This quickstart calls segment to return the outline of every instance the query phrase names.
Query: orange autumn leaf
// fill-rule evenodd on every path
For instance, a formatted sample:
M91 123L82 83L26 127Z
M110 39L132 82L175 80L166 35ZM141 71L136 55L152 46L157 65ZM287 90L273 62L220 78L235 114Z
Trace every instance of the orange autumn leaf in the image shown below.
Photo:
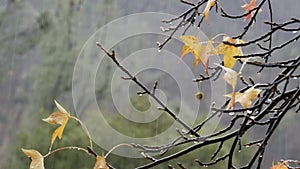
M257 7L256 4L256 0L251 0L251 2L249 4L247 3L242 6L241 6L245 11L247 13L251 10ZM253 15L255 11L253 11L247 15L246 16L244 19L244 22L250 19ZM263 11L261 9L260 8L259 12Z
M235 101L233 102L239 102L243 107L244 108L249 108L251 105L253 100L258 97L258 94L262 91L259 89L255 89L253 85L252 87L248 89L244 92L242 93L238 92L232 93L225 95L226 96L231 98L235 98ZM232 108L230 104L229 107L230 108Z
M22 149L24 148L21 149L25 155L31 159L31 163L29 169L44 169L44 158L38 151L31 149L32 150Z
M233 39L227 36L224 36L223 38L223 42L219 44L216 48L216 50L215 48L216 54L220 54L224 55L224 66L230 68L231 68L235 65L236 61L236 57L235 59L234 56L242 56L243 54L241 47L235 47L235 46L223 43L224 42L227 42L233 44L240 44L244 43L244 41L240 39Z
M107 166L105 158L102 156L97 156L96 158L96 162L94 168L92 169L109 169L109 167Z
M207 4L203 12L203 14L205 17L207 24L208 22L208 18L209 20L208 15L208 14L212 7L216 4L216 0L209 0L207 3Z
M203 63L206 69L206 73L208 74L208 67L209 59L208 61L209 56L216 54L212 44L213 43L213 39L209 40L207 44L207 46L200 43L197 37L193 36L181 36L182 41L185 43L185 44L180 55L180 59L182 59L187 53L191 52L195 58L194 62L193 67L200 63L201 62Z
M278 162L277 165L273 165L275 164L273 162L272 167L269 168L271 169L288 169L288 167L283 164L282 164Z
M65 127L70 117L70 115L60 104L55 101L55 103L59 111L57 112L52 113L50 116L42 120L48 123L53 125L60 124L60 126L53 132L51 142L51 146L52 146L57 136L60 140L62 137L62 135Z

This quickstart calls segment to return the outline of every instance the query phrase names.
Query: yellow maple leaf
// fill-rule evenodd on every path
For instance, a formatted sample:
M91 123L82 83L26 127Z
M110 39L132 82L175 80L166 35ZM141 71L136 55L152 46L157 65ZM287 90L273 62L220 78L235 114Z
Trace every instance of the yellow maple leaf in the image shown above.
M224 96L226 96L231 98L235 98L235 101L233 102L239 102L243 107L244 108L249 108L251 106L252 102L258 95L261 91L260 89L255 89L253 85L252 87L248 89L244 92L243 93L237 92L231 93ZM231 104L229 108L233 108L231 106Z
M60 124L60 126L53 132L51 142L51 146L52 146L57 136L60 140L62 137L62 136L64 129L65 128L68 121L70 117L70 115L60 104L55 101L55 103L59 111L57 112L52 113L50 116L42 120L48 123L53 125Z
M213 47L212 42L213 44L213 39L209 40L206 46L200 43L197 37L193 36L181 36L181 37L182 40L185 44L180 55L180 59L182 59L187 53L191 52L193 55L195 59L194 62L193 67L200 63L201 61L204 65L206 70L207 75L208 73L209 56L213 55L216 53L214 48Z
M235 47L235 46L223 43L224 42L227 42L233 44L240 44L244 43L244 41L239 39L233 39L227 36L224 36L223 38L223 42L219 44L216 48L216 54L220 54L224 55L224 66L230 68L231 68L235 65L236 61L237 60L233 57L236 56L242 56L243 54L241 47Z
M102 156L97 156L96 158L96 162L94 168L95 169L109 169L109 167L107 166L105 158Z
M185 45L183 47L182 51L180 55L180 59L182 59L187 53L191 52L195 58L195 60L193 66L193 67L197 65L197 64L201 62L201 59L199 55L200 51L204 49L204 47L201 43L200 45L198 38L194 36L183 36L179 37L181 38Z
M209 20L208 15L208 14L212 7L216 4L216 0L209 0L207 3L207 4L203 12L203 14L205 17L207 24L208 22L208 18Z
M24 148L20 149L24 152L23 153L31 159L31 163L29 169L44 169L44 157L37 151L32 149L28 150L29 149L22 149Z

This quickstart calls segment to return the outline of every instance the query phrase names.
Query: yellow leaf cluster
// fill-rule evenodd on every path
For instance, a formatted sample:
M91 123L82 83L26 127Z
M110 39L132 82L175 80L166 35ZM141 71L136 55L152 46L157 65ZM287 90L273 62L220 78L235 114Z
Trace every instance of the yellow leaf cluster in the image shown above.
M70 117L70 115L59 103L55 101L55 103L59 111L53 113L48 117L42 120L50 124L54 125L59 124L60 126L53 132L51 142L51 146L52 146L57 136L60 140L62 137L62 136L64 129L65 128Z
M242 56L243 54L241 47L236 47L230 44L241 44L245 42L244 41L239 39L232 39L231 37L225 36L224 35L223 40L222 44L221 42L216 48L216 54L220 54L224 55L224 66L230 68L231 68L235 65L236 61L237 60L233 57L236 56ZM226 42L231 43L229 44L227 44L223 43L223 42Z
M23 153L31 159L31 163L29 169L44 169L44 157L37 151L32 149L28 150L29 149L22 149L24 148L20 149L24 152Z
M252 87L248 89L244 92L243 93L237 92L235 92L230 94L224 95L231 98L235 97L235 101L233 102L239 102L243 107L244 108L249 108L251 106L252 102L256 97L257 99L258 94L262 91L259 89L255 89L255 88L253 85Z
M213 46L214 37L210 39L207 43L207 45L205 45L199 42L198 38L194 36L189 36L185 35L180 37L184 43L180 56L180 60L181 59L187 54L191 52L195 59L193 64L193 68L194 67L201 62L202 62L205 68L206 73L208 74L209 58L211 56L221 54L219 55L224 55L224 66L228 68L232 68L236 62L236 60L233 56L242 56L243 54L241 47L236 47L232 45L229 45L232 44L240 44L244 43L244 41L239 39L233 39L227 36L223 36L223 42L221 43L215 48ZM224 42L228 42L228 44Z

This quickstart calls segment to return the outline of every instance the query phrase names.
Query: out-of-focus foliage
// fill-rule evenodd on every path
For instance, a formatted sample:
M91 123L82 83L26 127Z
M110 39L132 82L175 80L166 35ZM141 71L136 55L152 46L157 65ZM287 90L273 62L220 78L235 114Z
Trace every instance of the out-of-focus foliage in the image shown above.
M0 108L0 168L21 168L30 162L20 150L21 147L38 149L43 154L47 153L50 142L50 136L55 127L51 128L39 120L49 115L54 110L53 98L63 100L65 104L70 105L71 97L70 91L73 68L78 52L86 39L98 28L117 17L137 12L152 11L167 12L175 14L185 11L186 7L172 1L137 1L132 0L116 1L112 0L90 1L42 1L8 0L6 6L0 8L0 79L1 85ZM275 135L272 141L272 150L266 160L280 160L282 152L288 156L294 156L299 154L299 150L293 146L298 142L284 142L288 140L299 140L298 136L288 126L294 129L299 128L299 119L291 117L283 123L279 136ZM72 152L71 157L68 150L57 153L45 160L45 168L92 168L96 160L80 152ZM54 146L77 144L84 146L88 145L88 140L82 132L82 128L75 123L69 123L64 132L63 143ZM293 1L274 1L275 18L282 20L298 14L298 8ZM208 36L212 36L221 29L212 24L216 17L210 14L210 25L202 28L207 30ZM114 155L107 157L116 167L128 164L128 158L123 158L119 161L113 161ZM96 90L98 98L106 93L104 84ZM239 27L231 24L229 32L234 33L239 31ZM233 10L243 4L243 0L239 4L227 3ZM299 54L299 48L294 47L290 49L291 55ZM249 68L244 73L250 75L255 74L257 70ZM111 119L117 123L127 123L117 117L112 116ZM145 162L130 158L132 165ZM262 79L270 79L269 75L257 74ZM265 28L253 28L259 35ZM287 9L278 7L283 3L291 8ZM217 20L219 24L226 25L226 21ZM283 59L287 59L285 53L281 53ZM66 164L61 161L70 161L75 162ZM285 36L276 36L275 41ZM195 152L195 156L202 154L202 152ZM117 128L123 128L116 124L112 123ZM31 133L40 133L33 137ZM130 135L131 131L123 131ZM46 7L38 6L45 3ZM259 14L265 16L265 11ZM153 128L148 133L153 134ZM259 129L253 133L260 133ZM105 84L106 79L102 79ZM294 14L285 14L289 12ZM283 132L285 136L281 137Z

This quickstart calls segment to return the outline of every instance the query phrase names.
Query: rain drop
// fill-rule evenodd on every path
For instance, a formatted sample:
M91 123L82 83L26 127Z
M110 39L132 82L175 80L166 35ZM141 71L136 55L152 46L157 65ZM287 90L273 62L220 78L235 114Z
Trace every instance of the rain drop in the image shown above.
M186 133L188 132L186 129L182 129L181 132ZM192 136L191 134L190 136Z
M144 95L142 94L138 94L139 97L140 95L140 97Z
M248 145L244 146L247 147L251 147Z
M297 77L293 77L294 81L295 80L299 79Z
M242 150L238 150L238 153L242 152L240 151Z
M253 112L251 110L247 110L247 114L251 114Z
M292 31L292 33L297 33L299 31Z
M232 116L236 114L234 112L230 112L229 115Z
M159 49L158 52L161 52L161 49Z

